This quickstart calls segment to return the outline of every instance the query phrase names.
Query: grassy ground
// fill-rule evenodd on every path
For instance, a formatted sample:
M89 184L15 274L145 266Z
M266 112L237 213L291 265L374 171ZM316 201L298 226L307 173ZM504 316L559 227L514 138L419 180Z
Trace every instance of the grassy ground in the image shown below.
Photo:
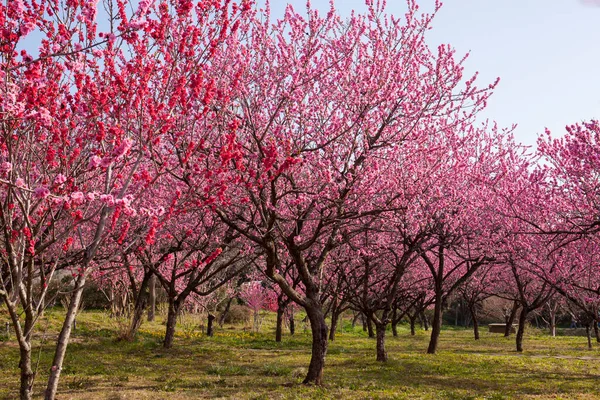
M551 337L533 330L525 339L525 352L521 355L514 352L514 337L507 339L500 335L483 332L481 340L474 341L469 330L447 328L442 332L439 354L425 355L429 333L420 331L413 338L403 326L397 338L388 335L389 363L382 364L375 361L374 340L368 338L358 327L353 330L348 323L329 348L325 373L326 384L320 388L300 385L310 358L310 332L305 331L300 322L295 336L285 336L281 344L274 343L272 316L267 317L260 334L251 333L241 327L225 326L213 338L203 337L198 328L199 321L188 316L183 319L173 350L162 350L161 341L164 328L160 319L152 324L144 323L138 341L130 343L115 340L123 324L108 318L105 313L89 311L79 315L77 329L70 345L59 389L59 399L194 399L217 398L248 399L553 399L600 399L600 352L597 347L591 351L586 350L587 343L584 337ZM15 342L0 334L0 398L16 399L18 383L18 350ZM35 388L39 396L45 384L53 350L52 345L43 345ZM48 313L40 328L46 327L46 340L49 344L56 336L60 310ZM40 331L36 345L44 337Z

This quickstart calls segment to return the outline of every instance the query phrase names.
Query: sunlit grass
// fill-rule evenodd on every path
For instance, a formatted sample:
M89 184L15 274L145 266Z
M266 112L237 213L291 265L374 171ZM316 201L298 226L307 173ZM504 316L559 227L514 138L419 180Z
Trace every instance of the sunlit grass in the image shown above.
M480 341L473 340L471 331L462 329L444 329L437 355L426 355L428 332L420 331L412 338L407 327L400 327L399 337L388 336L389 363L382 364L375 361L374 342L358 326L353 328L347 320L328 350L324 387L308 387L301 385L310 357L310 331L299 322L295 336L285 335L282 343L275 343L273 315L267 316L261 333L250 332L248 327L227 325L217 330L213 338L206 337L201 331L202 320L184 322L186 328L178 330L174 348L166 350L161 347L164 326L161 320L144 324L136 342L117 341L119 326L103 312L85 311L78 317L78 325L68 352L59 392L61 399L178 399L200 398L271 399L507 399L591 399L600 397L600 352L597 348L588 352L586 338L565 336L553 338L533 329L525 338L525 351L522 355L514 352L514 337L508 338L483 332ZM16 397L18 374L18 350L15 341L0 335L0 398L12 399ZM59 328L60 309L47 314L39 327L46 328L46 343L42 348L39 370L35 388L39 396L45 383L53 352L52 343ZM39 331L36 335L36 347L43 336Z

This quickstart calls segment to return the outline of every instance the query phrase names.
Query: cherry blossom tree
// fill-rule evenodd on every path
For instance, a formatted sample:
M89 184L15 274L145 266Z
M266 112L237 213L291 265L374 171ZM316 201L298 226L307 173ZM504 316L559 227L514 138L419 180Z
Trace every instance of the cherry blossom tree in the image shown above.
M75 282L64 324L59 336L46 397L54 398L58 378L75 316L89 269L104 238L109 218L116 208L130 211L128 192L137 152L132 136L116 126L98 136L97 122L106 117L100 109L106 102L108 87L100 66L114 47L115 35L105 37L97 34L95 2L79 3L9 1L0 5L1 23L0 46L1 112L2 136L0 140L2 163L1 189L3 235L2 239L3 255L0 296L9 309L21 352L21 398L31 398L35 373L31 368L31 339L35 325L46 303L48 284L59 268L70 267ZM36 29L41 35L37 56L21 49L24 38ZM21 321L17 306L23 307L25 320ZM124 26L122 33L130 33L133 28Z
M224 91L216 90L214 81L203 78L202 69L205 65L196 53L208 55L204 59L214 58L224 42L233 40L243 14L250 10L251 4L245 0L238 6L228 2L203 1L196 5L188 2L141 2L130 12L123 1L108 2L102 32L98 32L96 3L26 2L11 0L0 8L2 29L0 37L2 93L2 187L5 260L2 269L2 288L0 295L10 309L15 310L18 302L26 311L24 328L14 312L13 321L22 351L21 397L30 398L33 375L30 364L32 328L43 307L47 283L59 267L71 267L75 279L66 319L59 337L45 398L54 399L71 329L87 277L98 259L97 255L113 228L128 225L119 221L137 212L130 205L139 191L150 185L157 174L167 172L158 155L173 154L182 163L186 161L186 147L189 153L202 150L201 139L189 132L185 141L175 140L186 127L175 123L185 118L203 122L214 103L227 97ZM24 51L18 52L23 38L36 29L43 38L36 56ZM184 58L189 62L176 64L182 69L172 69L172 61ZM41 281L39 293L34 293L34 283ZM154 170L148 168L147 162L153 163ZM159 75L163 85L157 85Z
M242 284L240 292L240 297L253 312L253 331L258 333L261 323L260 312L269 305L271 292L261 281L253 281Z
M229 111L237 127L236 139L239 144L240 162L230 164L230 180L237 183L224 194L231 200L218 203L216 211L223 221L257 245L265 254L264 273L279 285L286 294L305 309L311 324L313 338L311 362L304 382L320 384L327 350L327 331L321 299L320 284L329 255L341 242L341 230L363 215L379 213L393 206L394 194L386 181L378 179L388 160L393 160L395 150L430 135L442 134L442 125L467 123L483 107L493 85L477 89L473 79L463 80L462 60L456 58L451 47L444 45L433 51L427 46L424 35L431 25L432 15L419 15L417 4L408 1L408 10L403 19L385 16L383 5L370 3L368 12L343 21L333 8L324 16L309 8L306 17L288 7L282 20L270 26L261 23L254 26L248 43L246 72L242 76L244 88ZM283 255L293 260L305 292L297 292L280 273Z

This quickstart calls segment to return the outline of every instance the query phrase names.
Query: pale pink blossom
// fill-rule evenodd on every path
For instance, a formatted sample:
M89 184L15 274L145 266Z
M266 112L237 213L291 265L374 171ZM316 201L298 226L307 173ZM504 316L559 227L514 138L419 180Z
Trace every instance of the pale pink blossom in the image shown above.
M100 165L101 167L106 168L110 166L112 164L113 160L112 158L107 156L102 159Z
M127 138L122 141L120 145L114 148L113 151L112 156L113 156L115 160L119 159L128 153L131 148L133 142L131 139Z
M111 206L111 207L115 205L115 201L113 196L109 194L103 194L101 195L100 196L100 200L106 204L106 205Z
M12 170L12 164L9 162L4 162L0 164L0 174L5 175L11 172Z
M71 194L71 199L73 203L73 204L78 205L82 204L84 202L85 198L83 193L81 192L75 192Z
M38 199L42 199L47 198L50 194L50 193L49 189L43 186L35 188L33 192L33 194L34 198Z
M97 157L96 155L91 157L89 163L88 168L90 169L94 169L100 166L102 161L102 160L98 155Z
M63 174L59 174L55 177L54 182L54 184L58 186L59 186L65 183L67 179Z
M94 192L90 192L86 194L86 196L87 200L92 201L97 199L98 198L98 194Z

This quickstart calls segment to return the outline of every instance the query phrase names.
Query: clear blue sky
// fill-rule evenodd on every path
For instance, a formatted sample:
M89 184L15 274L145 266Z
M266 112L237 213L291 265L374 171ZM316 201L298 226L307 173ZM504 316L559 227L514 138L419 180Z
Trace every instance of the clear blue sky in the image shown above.
M441 43L448 43L454 46L460 54L471 51L467 64L467 72L479 71L481 83L490 83L499 75L501 81L490 102L484 116L497 121L500 126L508 127L514 123L518 124L515 134L517 140L528 145L535 145L536 138L547 126L555 135L562 135L565 125L593 118L600 119L600 6L585 5L583 0L447 0L437 17L429 34L429 42L436 46ZM298 10L305 10L306 0L271 0L272 17L282 16L285 4L290 3ZM352 9L364 10L364 0L336 0L336 7L342 15L348 15ZM404 0L388 0L388 13L402 16L407 8ZM312 0L312 6L327 11L329 0ZM422 10L431 10L434 0L418 0Z

